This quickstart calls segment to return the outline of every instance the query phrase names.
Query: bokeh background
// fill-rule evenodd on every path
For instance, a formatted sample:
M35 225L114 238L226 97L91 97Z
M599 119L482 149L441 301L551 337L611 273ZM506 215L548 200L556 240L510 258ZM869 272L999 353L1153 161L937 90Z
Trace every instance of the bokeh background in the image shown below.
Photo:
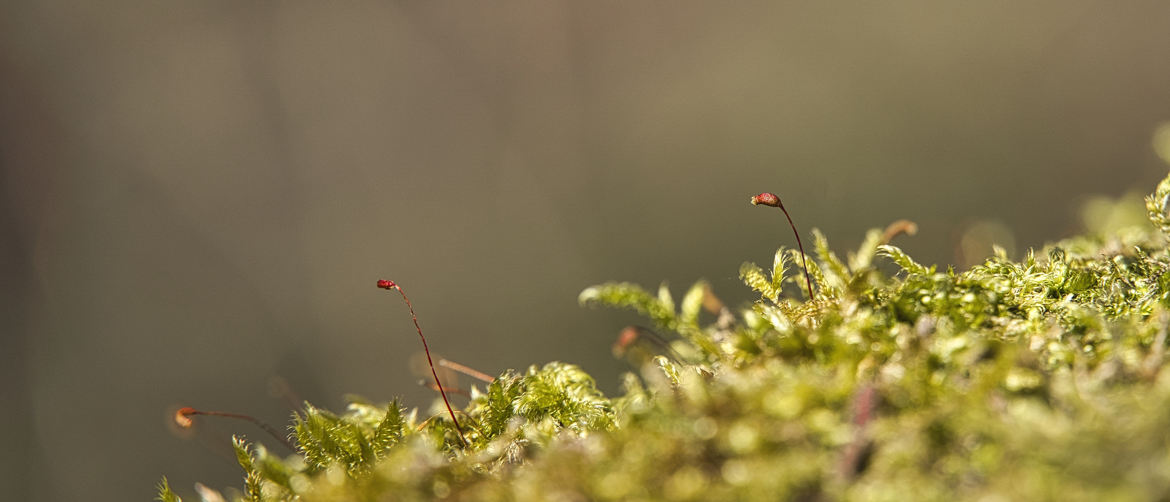
M214 487L240 486L240 472L225 452L232 431L273 444L249 424L214 422L185 437L168 427L168 413L181 405L250 413L280 426L288 422L290 397L339 410L347 393L429 409L435 394L423 387L417 336L397 296L374 288L376 278L393 278L409 292L435 352L490 373L561 359L582 365L611 393L627 365L609 353L616 333L636 316L581 308L575 300L581 288L608 280L672 284L677 294L702 277L732 305L750 300L735 274L742 260L768 261L777 246L794 244L780 214L750 207L747 197L763 190L779 192L805 236L820 227L839 250L855 247L865 231L904 217L919 223L920 233L899 243L923 262L964 265L998 240L1016 254L1079 230L1078 207L1092 197L1151 190L1167 169L1150 145L1154 129L1170 117L1170 3L1073 0L1030 2L452 2L47 2L6 1L0 7L0 128L2 297L0 498L7 500L147 500L163 474L186 496L198 480Z

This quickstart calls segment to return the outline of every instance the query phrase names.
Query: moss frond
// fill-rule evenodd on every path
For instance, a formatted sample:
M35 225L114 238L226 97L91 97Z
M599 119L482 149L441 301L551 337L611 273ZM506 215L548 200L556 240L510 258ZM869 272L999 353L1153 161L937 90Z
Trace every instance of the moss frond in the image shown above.
M680 325L686 329L694 331L699 329L699 318L703 305L703 300L709 289L709 284L704 281L697 281L686 293L682 301L680 311L678 318Z
M835 292L834 296L839 295L840 291L846 287L852 275L846 266L830 248L827 239L819 229L813 228L814 246L820 262L824 281L819 283Z
M908 274L920 275L920 276L932 274L932 270L918 263L898 247L892 245L884 244L877 247L878 254L889 258L897 264L902 270Z
M718 348L709 337L703 336L696 323L687 321L687 316L696 317L705 287L703 281L699 281L689 290L684 302L684 311L681 316L676 310L672 295L665 284L660 285L657 296L652 295L640 286L629 283L607 283L585 289L579 296L579 302L584 305L600 305L621 308L630 308L650 318L656 326L682 335L703 354L708 355L718 352Z
M1166 236L1170 236L1170 206L1170 175L1161 181L1157 186L1153 194L1147 196L1145 200L1148 217L1153 224Z
M380 456L387 450L402 440L406 426L406 418L398 401L394 400L387 406L383 417L375 428L370 441L370 446L376 456Z
M234 450L239 464L245 472L245 485L244 500L251 502L265 502L263 486L264 477L260 470L256 468L250 444L246 442L243 438L233 436L232 441Z
M368 407L356 404L345 418L306 403L304 415L295 416L294 431L306 462L312 469L322 470L335 465L342 467L352 478L361 475L376 461L383 450L378 448L402 437L405 424L401 419L401 414L394 410L395 404L389 405L384 418L376 424L369 420Z
M613 424L612 405L596 388L592 377L574 365L555 362L538 369L532 366L523 379L524 392L519 393L513 404L516 413L535 423L547 420L554 420L558 429L567 429L580 433L607 429Z
M771 279L766 275L763 269L754 263L746 262L741 265L739 271L739 277L745 284L763 297L773 302L777 302L781 293L781 287L775 282L782 282L784 276L783 261L780 260L781 266L779 269L780 274L773 274ZM774 282L772 278L778 278L779 281Z
M155 500L162 502L182 502L180 497L174 493L169 485L168 479L164 476L158 484L156 488L157 494Z
M866 234L865 238L856 253L850 253L848 258L849 262L849 267L855 274L864 270L870 267L873 259L878 253L879 246L883 244L883 238L884 232L877 229L871 229Z
M630 283L615 283L611 282L585 289L579 296L579 302L584 305L598 304L612 307L631 308L648 317L658 326L664 329L673 330L677 327L673 302L665 285L660 286L658 296L652 295L640 286Z

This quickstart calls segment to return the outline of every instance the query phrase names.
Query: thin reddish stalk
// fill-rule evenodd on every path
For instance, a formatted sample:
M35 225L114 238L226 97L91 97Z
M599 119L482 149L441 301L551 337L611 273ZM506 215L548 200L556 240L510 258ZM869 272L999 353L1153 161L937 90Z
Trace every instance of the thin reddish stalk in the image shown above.
M452 387L448 386L444 388L444 389L458 395L461 395L470 398L470 392L457 387ZM432 382L419 381L419 384L428 388L432 390L438 390L438 387Z
M623 329L620 333L618 338L613 345L615 355L620 356L643 336L654 344L660 347L677 361L684 361L682 357L670 344L666 339L659 335L651 329L643 326L631 325Z
M468 443L462 432L461 428L450 404L445 391L437 375L429 350L427 343L417 319L411 303L404 291L394 281L386 280L378 280L377 287L384 289L394 289L399 292L408 307L414 324L422 342L426 356L436 384L463 445L467 447Z
M810 301L815 299L812 287L802 243L798 232L789 214L778 196L772 193L764 192L751 198L752 205L762 205L780 208L786 217L795 236L801 253L802 263L803 268Z
M200 410L189 407L183 407L177 411L174 418L177 425L183 428L187 428L192 427L193 423L190 417L198 415L209 416L216 416L243 420L251 423L259 427L276 439L291 450L296 451L295 445L285 437L282 437L276 430L266 423L249 415L243 414L219 411L210 411Z
M439 365L464 374L471 377L490 384L494 382L495 378L487 374L474 369L459 363L445 359L440 359Z

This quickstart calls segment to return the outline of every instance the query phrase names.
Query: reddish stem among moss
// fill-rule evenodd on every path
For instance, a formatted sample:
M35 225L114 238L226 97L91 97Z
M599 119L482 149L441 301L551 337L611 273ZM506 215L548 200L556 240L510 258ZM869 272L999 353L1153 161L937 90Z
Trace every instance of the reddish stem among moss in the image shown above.
M779 197L773 193L765 192L752 197L750 202L754 205L761 205L780 208L785 215L796 238L801 255L803 268L810 301L815 299L808 270L802 243L798 232L790 216Z
M180 427L186 429L192 427L194 423L191 417L198 415L223 417L242 420L249 422L259 427L276 439L291 450L296 451L296 447L287 437L283 437L272 427L266 423L249 415L229 412L200 410L190 407L183 407L176 411L174 418L175 423Z
M430 355L428 346L410 301L404 291L394 281L388 280L377 280L377 286L382 289L394 289L399 292L408 307L414 324L422 342L427 359L434 378L435 384L439 391L463 445L467 447L468 443L462 432L461 428L450 404L445 391L439 379Z
M495 377L456 362L440 358L439 365L453 370L489 384L495 382Z

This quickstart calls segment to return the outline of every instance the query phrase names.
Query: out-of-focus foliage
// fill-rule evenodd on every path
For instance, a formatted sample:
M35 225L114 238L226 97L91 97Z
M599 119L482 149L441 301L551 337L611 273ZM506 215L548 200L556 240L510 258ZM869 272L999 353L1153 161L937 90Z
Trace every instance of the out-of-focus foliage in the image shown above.
M654 294L627 283L604 284L583 291L581 302L634 309L646 315L663 333L673 333L637 375L626 376L625 395L607 400L580 369L560 362L502 376L474 396L459 418L470 445L464 446L444 413L423 419L398 407L355 403L341 416L308 406L293 428L301 452L283 460L239 441L235 448L247 476L238 500L676 500L1158 500L1170 498L1170 372L1164 373L1170 310L1170 255L1167 248L1169 177L1142 208L1133 198L1113 204L1095 204L1087 232L1012 261L1002 250L965 272L922 265L886 240L890 234L872 230L858 251L841 260L818 231L810 271L818 290L814 301L801 301L785 293L802 291L803 277L789 269L800 257L780 249L770 269L744 263L739 275L761 298L737 312L722 306L703 282L690 289L677 307L667 287ZM164 478L159 499L175 500Z

